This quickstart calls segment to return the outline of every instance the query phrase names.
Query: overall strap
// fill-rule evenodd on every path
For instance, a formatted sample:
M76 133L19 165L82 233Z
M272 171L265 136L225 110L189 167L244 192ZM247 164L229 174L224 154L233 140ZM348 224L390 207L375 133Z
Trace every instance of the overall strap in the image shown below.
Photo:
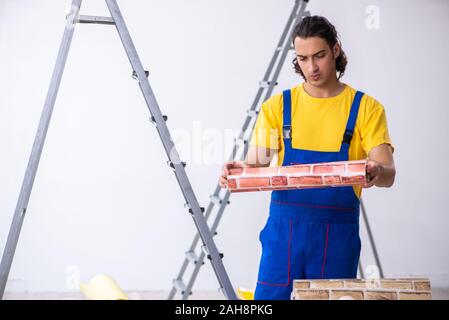
M286 139L291 139L291 92L290 90L286 90L284 91L283 92L283 138Z
M363 98L364 93L360 91L357 91L351 106L350 114L348 119L342 143L346 143L349 145L352 139L356 121L360 104L361 100L362 96Z

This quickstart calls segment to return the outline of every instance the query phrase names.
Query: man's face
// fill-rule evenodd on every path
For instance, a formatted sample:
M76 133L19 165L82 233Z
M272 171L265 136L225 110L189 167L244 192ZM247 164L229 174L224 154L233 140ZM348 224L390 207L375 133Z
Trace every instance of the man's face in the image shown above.
M305 77L307 82L311 85L319 87L325 84L334 77L336 76L335 60L341 51L337 43L334 47L332 51L325 40L319 37L311 37L304 39L305 38L296 37L294 44L298 64Z

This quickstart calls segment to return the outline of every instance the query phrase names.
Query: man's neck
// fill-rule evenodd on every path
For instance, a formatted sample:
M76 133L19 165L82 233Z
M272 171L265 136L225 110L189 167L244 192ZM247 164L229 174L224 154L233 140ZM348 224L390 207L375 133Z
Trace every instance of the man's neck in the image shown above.
M313 86L311 85L307 82L304 83L304 89L306 93L313 97L320 98L327 98L334 97L338 95L344 90L345 86L345 84L340 82L336 79L334 81L330 81L330 82L319 87L317 86Z

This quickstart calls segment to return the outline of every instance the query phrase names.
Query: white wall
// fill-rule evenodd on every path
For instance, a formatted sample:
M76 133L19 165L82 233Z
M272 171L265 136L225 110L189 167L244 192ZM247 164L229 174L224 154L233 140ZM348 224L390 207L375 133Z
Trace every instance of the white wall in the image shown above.
M7 291L69 291L78 271L83 282L100 273L111 274L125 290L169 289L195 230L173 173L165 164L167 159L136 82L130 77L131 69L114 28L110 26L82 25L77 27L12 269ZM387 276L430 276L434 286L449 286L449 255L447 251L449 219L445 200L448 171L444 170L448 158L447 91L449 3L443 0L422 1L312 0L309 7L312 13L325 15L337 26L350 63L344 81L374 96L385 105L392 138L396 146L397 181L392 189L365 189L365 202ZM150 71L150 81L162 110L169 118L168 125L175 136L187 131L192 143L179 143L183 160L188 161L187 172L200 203L205 207L216 184L221 164L229 156L230 139L210 142L210 138L240 128L293 4L290 0L151 1L118 1L144 64ZM69 1L0 0L0 244L4 246L63 30ZM217 245L225 255L224 262L234 285L255 287L260 251L258 235L268 213L269 193L234 194L218 230ZM195 288L216 289L217 285L211 266L207 264L200 273ZM380 29L373 30L366 28L366 7L376 5L380 11ZM90 0L83 3L82 14L109 14L102 0ZM299 80L287 62L276 90L297 84ZM193 158L213 147L218 151L213 162Z

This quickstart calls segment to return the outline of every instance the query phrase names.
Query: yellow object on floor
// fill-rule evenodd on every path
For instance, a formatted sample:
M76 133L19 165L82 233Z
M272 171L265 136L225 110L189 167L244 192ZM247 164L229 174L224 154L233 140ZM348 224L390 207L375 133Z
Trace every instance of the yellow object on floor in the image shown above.
M81 291L87 299L92 300L128 300L128 298L123 292L119 286L116 281L109 276L105 275L98 275L93 278L86 284L82 283L80 286Z
M239 287L237 290L238 297L242 300L254 300L254 291L245 288Z

